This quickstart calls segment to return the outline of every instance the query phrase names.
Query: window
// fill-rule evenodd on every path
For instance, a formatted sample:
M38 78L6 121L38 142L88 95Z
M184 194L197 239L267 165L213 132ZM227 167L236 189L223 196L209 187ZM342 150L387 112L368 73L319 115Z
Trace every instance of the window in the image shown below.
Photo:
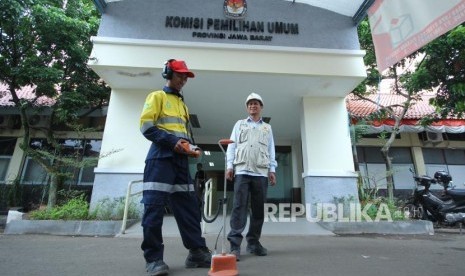
M213 179L214 184L218 193L222 193L224 190L225 157L218 145L203 144L198 146L204 151L200 158L189 158L189 163L191 176L193 177L197 171L196 164L201 163L208 179ZM291 147L285 146L275 146L277 166L276 170L277 183L281 184L274 186L273 189L268 189L267 198L274 201L291 202L292 182L293 184L292 175ZM227 181L227 192L233 192L234 184L232 181Z
M357 147L357 151L359 166L361 173L364 177L364 182L366 187L371 187L386 188L386 166L381 151L381 147ZM391 147L389 151L389 156L392 157L392 166L395 189L408 189L412 187L412 181L411 174L408 169L413 166L413 160L410 148L406 147Z
M48 180L48 176L46 172L40 164L35 161L30 157L27 157L25 163L22 174L22 184L46 184ZM47 143L45 139L31 139L30 146L32 149L41 150L47 150L52 147Z
M423 155L425 164L445 164L445 158L442 149L427 148L423 148Z
M427 148L423 148L423 155L425 163L426 171L427 175L432 176L436 171L440 170L444 170L448 172L452 177L453 182L461 188L463 188L462 184L465 183L465 149L447 149Z
M101 149L101 140L85 140L84 143L83 159L89 160L93 159L94 165L85 167L79 170L79 174L78 183L82 185L85 184L92 185L95 177L94 170L97 165L97 158L99 157Z
M359 163L385 163L382 154L380 147L357 147L357 152ZM396 164L409 164L413 162L412 156L409 148L403 147L393 147L389 149L389 156L393 158L392 162Z
M450 165L465 165L465 151L461 150L459 150L445 149L444 152L446 163Z
M84 167L80 166L71 166L60 165L63 173L67 173L71 176L65 181L65 184L72 185L92 185L94 180L94 169L97 164L97 157L99 156L101 148L101 140L64 139L59 141L59 144L61 148L60 155L62 157L74 159L78 164L82 161L89 161L90 165ZM22 178L22 182L26 184L46 184L48 181L48 176L44 169L36 162L30 158L27 158L23 171ZM31 147L37 149L52 150L52 148L44 139L33 139L31 142ZM59 159L51 160L49 161L58 164Z
M47 184L48 180L48 176L46 172L40 164L39 164L31 158L27 157L26 159L25 166L23 170L22 181L23 184Z
M12 156L14 152L14 150L16 143L17 139L13 137L1 137L0 140L0 156Z
M4 137L0 138L0 183L5 183L6 178L7 176L7 172L15 147L17 139L13 137Z
M390 149L390 156L394 158L393 159L392 162L395 164L412 164L413 162L412 155L410 149L411 148L402 147L404 148L398 147L394 147Z
M364 159L366 163L385 163L381 152L381 148L377 147L368 147L361 150L363 150L364 151L363 156L364 154Z
M465 141L465 132L461 132L463 133L449 133L445 134L447 135L447 139L451 141Z

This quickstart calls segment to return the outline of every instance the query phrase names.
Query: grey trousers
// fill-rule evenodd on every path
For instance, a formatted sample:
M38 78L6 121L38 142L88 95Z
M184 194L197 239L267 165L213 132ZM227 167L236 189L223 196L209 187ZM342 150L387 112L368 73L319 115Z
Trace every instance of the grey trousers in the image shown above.
M228 240L231 246L231 250L240 248L243 237L242 233L244 230L247 222L248 208L248 201L250 197L250 203L251 211L249 229L246 238L248 244L254 244L258 242L261 235L264 218L264 205L266 201L268 182L268 177L257 176L241 175L240 174L235 176L234 185L234 192L233 207L230 222L230 227L231 229L228 235Z

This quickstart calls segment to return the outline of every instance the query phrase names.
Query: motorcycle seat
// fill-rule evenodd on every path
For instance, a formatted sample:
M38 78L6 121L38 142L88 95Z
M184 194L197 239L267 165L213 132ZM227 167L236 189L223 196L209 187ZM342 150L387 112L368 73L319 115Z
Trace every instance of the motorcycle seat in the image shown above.
M448 190L447 189L447 194L455 198L456 197L460 197L465 198L465 190L461 189L456 189L458 190L452 189Z

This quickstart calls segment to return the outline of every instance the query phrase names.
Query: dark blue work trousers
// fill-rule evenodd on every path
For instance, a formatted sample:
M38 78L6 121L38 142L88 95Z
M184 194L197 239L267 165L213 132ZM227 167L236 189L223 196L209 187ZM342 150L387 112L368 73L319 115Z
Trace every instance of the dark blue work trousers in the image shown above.
M234 192L233 207L230 222L230 227L231 229L228 235L228 239L232 249L236 249L240 248L243 237L242 233L244 230L247 222L248 208L248 201L250 197L251 214L250 215L249 229L246 238L248 244L254 244L258 242L261 236L262 228L264 221L264 205L266 201L268 182L268 178L261 176L252 176L239 174L235 176L234 185Z
M147 263L159 260L163 260L164 246L162 234L162 228L165 211L165 206L169 206L176 220L181 236L183 244L187 249L193 249L207 246L205 240L202 236L200 224L201 218L201 214L198 205L198 201L194 189L180 190L174 187L184 183L193 184L188 173L187 158L169 158L164 159L147 160L144 175L144 182L157 183L162 183L162 186L170 185L174 185L170 191L148 190L144 190L143 202L144 204L144 214L142 219L143 233L143 240L141 247L144 253L144 257Z

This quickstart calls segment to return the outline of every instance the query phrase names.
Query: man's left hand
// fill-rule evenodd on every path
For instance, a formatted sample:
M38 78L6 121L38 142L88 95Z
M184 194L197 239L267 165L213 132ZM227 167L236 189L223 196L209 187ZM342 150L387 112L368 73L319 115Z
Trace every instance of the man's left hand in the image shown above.
M269 182L271 186L274 186L276 183L276 177L274 172L269 172L268 175Z

